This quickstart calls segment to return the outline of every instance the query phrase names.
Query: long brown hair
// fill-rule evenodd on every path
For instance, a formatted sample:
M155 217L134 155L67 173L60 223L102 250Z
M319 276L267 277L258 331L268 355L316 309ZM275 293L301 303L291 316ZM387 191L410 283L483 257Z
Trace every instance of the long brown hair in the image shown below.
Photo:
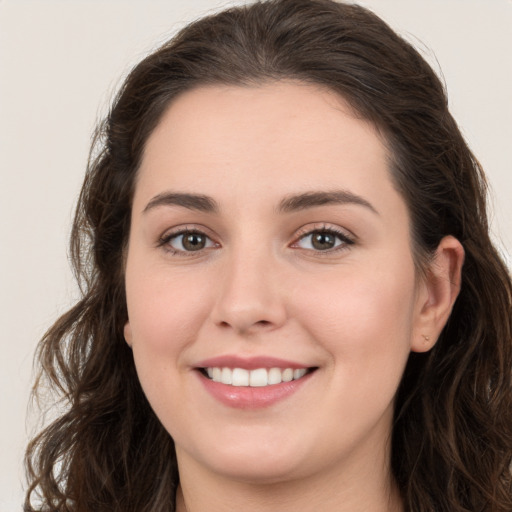
M98 127L72 230L70 254L82 291L82 299L53 325L39 344L37 360L41 368L35 388L47 381L59 393L67 409L28 445L26 461L29 484L24 511L156 512L173 510L178 476L173 441L153 413L139 385L131 352L123 337L123 326L127 319L123 267L136 174L146 142L170 102L183 91L206 84L248 85L289 78L322 85L342 95L360 116L376 125L390 149L392 178L409 207L416 263L420 272L443 236L454 235L463 245L466 254L460 295L439 341L428 354L411 354L397 395L392 444L392 470L408 512L512 511L512 480L510 470L512 455L512 284L506 268L490 241L486 212L486 184L482 169L468 148L447 107L446 94L439 79L420 55L375 15L362 7L325 0L273 0L227 10L195 22L135 67L123 85L106 120Z

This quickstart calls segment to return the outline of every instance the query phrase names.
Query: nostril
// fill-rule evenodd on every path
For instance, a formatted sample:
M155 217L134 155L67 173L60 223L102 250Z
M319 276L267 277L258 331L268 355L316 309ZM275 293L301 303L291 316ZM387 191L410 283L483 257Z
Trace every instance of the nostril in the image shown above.
M268 320L258 320L251 325L253 326L266 327L273 324ZM219 326L223 328L230 327L232 327L230 323L223 320L223 321L219 323Z

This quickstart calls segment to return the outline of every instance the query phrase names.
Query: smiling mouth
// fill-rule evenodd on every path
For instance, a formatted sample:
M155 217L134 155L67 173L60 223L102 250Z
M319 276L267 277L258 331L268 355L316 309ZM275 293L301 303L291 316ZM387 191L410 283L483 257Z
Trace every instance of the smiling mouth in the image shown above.
M301 379L301 378L317 369L315 368L301 368L297 369L289 368L259 368L250 370L242 368L216 367L205 367L198 370L207 378L214 382L237 387L263 387L270 386Z

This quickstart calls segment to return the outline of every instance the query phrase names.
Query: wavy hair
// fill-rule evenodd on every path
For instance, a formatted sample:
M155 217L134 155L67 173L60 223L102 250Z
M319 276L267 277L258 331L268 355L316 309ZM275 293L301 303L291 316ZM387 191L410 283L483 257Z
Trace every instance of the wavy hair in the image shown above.
M155 416L138 381L131 352L124 340L123 327L127 319L123 269L136 176L146 142L169 104L183 91L209 84L249 85L290 78L324 86L342 96L360 116L377 127L389 149L391 176L410 210L415 261L421 271L443 237L451 234L463 244L465 255L461 291L449 320L433 350L425 354L411 354L396 397L391 464L407 512L510 512L512 508L512 384L512 286L509 273L490 240L486 209L486 181L480 165L470 151L450 113L443 84L417 51L371 12L359 6L324 0L271 0L226 10L190 24L132 70L119 92L108 115L97 130L72 229L71 242L72 262L83 298L51 327L39 344L36 360L40 367L34 391L49 383L65 406L62 414L31 441L26 452L28 483L24 512L160 512L174 510L175 491L179 480L173 441Z

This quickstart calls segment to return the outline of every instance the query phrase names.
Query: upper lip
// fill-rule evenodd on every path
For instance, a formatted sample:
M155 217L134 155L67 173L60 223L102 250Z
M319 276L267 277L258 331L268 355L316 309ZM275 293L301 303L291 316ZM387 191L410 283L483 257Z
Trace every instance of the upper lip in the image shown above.
M288 368L295 369L309 368L310 366L301 363L268 356L261 356L243 357L236 355L226 355L209 358L201 361L195 367L200 368L216 367L225 368L241 368L249 370L261 368L279 368L284 369Z

